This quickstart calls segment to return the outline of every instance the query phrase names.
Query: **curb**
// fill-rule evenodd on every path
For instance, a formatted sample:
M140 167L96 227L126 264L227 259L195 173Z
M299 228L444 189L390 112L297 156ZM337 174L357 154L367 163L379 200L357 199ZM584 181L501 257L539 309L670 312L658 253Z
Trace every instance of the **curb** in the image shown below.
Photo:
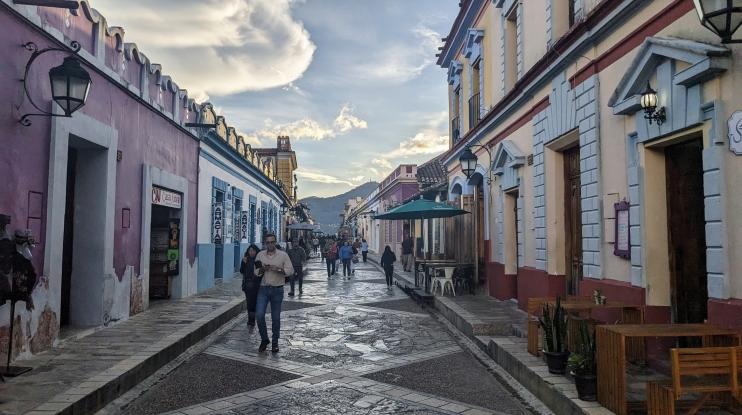
M235 298L196 321L157 342L75 387L56 395L26 414L52 414L73 415L94 413L135 386L195 344L241 313L245 307L244 298Z

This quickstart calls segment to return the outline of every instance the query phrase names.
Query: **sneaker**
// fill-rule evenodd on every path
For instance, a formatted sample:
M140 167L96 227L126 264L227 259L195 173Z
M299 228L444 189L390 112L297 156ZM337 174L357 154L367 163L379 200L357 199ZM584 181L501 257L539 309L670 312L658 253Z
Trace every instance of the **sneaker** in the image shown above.
M275 345L274 343L274 345L271 350L272 353L277 353L279 352L279 348L276 343Z
M292 291L288 293L288 296L294 296L294 292Z
M262 340L264 341L261 341L258 352L265 352L267 348L268 344L270 344L270 341L266 340Z

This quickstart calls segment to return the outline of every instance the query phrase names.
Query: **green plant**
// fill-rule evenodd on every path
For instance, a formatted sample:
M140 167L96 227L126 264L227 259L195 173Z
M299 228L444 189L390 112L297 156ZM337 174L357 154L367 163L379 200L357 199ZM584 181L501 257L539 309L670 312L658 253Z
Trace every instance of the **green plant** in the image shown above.
M544 331L545 347L545 352L562 353L566 351L566 334L567 316L564 310L561 306L561 298L557 296L555 306L551 307L548 303L544 304L542 316L539 320L539 324Z
M571 371L578 375L584 376L587 375L594 375L596 372L596 366L595 351L596 347L595 336L591 331L586 321L580 321L579 333L578 352L570 354L568 365Z

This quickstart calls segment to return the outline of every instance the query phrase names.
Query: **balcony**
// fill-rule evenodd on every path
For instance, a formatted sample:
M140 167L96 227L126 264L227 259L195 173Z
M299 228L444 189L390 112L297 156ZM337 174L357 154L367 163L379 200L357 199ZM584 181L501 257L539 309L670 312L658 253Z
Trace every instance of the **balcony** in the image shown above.
M474 128L478 124L481 119L480 106L480 94L478 93L471 96L469 100L469 129Z
M458 142L461 137L460 132L460 118L457 116L451 120L451 125L452 139L453 143L454 143Z

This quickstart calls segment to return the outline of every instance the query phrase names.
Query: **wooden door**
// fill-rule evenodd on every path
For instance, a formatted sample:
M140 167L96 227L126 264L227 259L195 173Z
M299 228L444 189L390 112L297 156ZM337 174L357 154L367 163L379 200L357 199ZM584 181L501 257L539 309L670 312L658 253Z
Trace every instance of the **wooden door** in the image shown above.
M582 249L581 194L580 161L580 150L578 146L563 152L564 161L565 205L565 225L566 283L566 290L568 295L577 295L579 290L579 283L582 278Z
M666 167L667 199L671 297L674 323L701 323L707 318L707 302L708 298L707 287L705 227L703 185L702 148L701 138L665 148Z

